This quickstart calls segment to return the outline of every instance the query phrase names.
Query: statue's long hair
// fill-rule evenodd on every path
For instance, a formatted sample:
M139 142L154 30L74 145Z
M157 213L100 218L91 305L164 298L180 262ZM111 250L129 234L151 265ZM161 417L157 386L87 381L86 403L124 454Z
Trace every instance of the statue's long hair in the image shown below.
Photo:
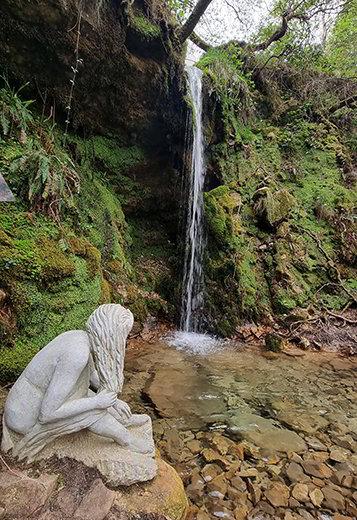
M90 316L86 324L86 330L89 336L94 364L97 371L100 383L100 390L106 389L116 393L121 392L124 380L124 367L125 349L127 337L133 325L134 321L133 315L131 311L118 304L105 304L97 308Z

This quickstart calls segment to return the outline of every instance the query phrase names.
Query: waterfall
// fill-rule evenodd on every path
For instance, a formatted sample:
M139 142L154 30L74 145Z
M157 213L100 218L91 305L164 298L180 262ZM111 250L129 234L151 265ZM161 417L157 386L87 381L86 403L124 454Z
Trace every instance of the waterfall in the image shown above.
M205 172L204 141L202 119L203 106L202 89L202 71L195 67L187 67L188 84L193 108L192 139L188 140L187 149L192 143L192 152L190 173L187 185L187 212L185 242L185 253L183 275L182 302L180 326L181 330L167 336L168 344L180 350L184 350L197 355L206 355L214 352L224 344L219 339L203 333L204 289L203 259L205 247L204 218L204 190Z
M186 228L185 255L183 277L183 284L181 318L181 330L188 332L199 332L201 323L203 306L203 265L204 241L203 218L203 193L205 173L204 148L204 140L202 122L202 71L195 67L189 67L187 71L188 79L188 85L193 106L193 141L191 167L188 189L188 204Z

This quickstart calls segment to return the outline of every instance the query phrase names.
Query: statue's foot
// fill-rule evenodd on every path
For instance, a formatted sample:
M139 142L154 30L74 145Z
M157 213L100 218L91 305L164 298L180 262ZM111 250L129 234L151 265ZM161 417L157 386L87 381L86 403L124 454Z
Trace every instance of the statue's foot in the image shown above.
M126 428L143 426L145 424L150 421L150 417L148 415L142 414L134 414L126 421L125 426Z

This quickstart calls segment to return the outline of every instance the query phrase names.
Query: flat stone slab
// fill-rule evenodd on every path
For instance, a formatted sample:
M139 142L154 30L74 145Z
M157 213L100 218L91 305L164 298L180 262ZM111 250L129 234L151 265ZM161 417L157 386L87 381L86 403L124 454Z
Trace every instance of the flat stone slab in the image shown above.
M47 459L56 456L60 459L66 457L79 461L90 467L98 469L105 479L108 484L115 486L128 486L135 483L141 482L145 482L154 478L157 472L157 464L155 458L155 449L152 437L152 430L151 426L145 425L130 430L133 435L139 439L145 438L145 440L151 448L149 454L140 454L121 447L117 444L110 440L85 430L59 438L54 441L43 449L40 453L36 455L35 460Z
M306 451L307 447L305 441L295 432L275 426L273 422L268 419L262 417L254 414L241 414L231 418L229 424L231 432L261 448L267 449L273 451L288 452L292 451L297 453Z
M14 196L1 173L0 174L0 202L11 202L15 201L15 197Z

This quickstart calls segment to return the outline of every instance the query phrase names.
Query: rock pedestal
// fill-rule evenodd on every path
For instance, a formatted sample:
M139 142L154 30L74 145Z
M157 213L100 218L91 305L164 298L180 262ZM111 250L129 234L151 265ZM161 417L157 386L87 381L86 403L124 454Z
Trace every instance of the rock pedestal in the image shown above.
M56 439L54 442L47 446L37 455L35 460L48 459L55 455L60 459L67 457L83 463L88 467L95 468L103 475L105 481L112 486L128 486L134 483L143 482L151 480L156 476L157 464L155 460L155 449L152 437L152 432L151 423L147 424L130 431L136 437L146 441L150 445L151 449L148 454L142 454L136 453L121 447L109 439L106 439L88 431L83 431Z

